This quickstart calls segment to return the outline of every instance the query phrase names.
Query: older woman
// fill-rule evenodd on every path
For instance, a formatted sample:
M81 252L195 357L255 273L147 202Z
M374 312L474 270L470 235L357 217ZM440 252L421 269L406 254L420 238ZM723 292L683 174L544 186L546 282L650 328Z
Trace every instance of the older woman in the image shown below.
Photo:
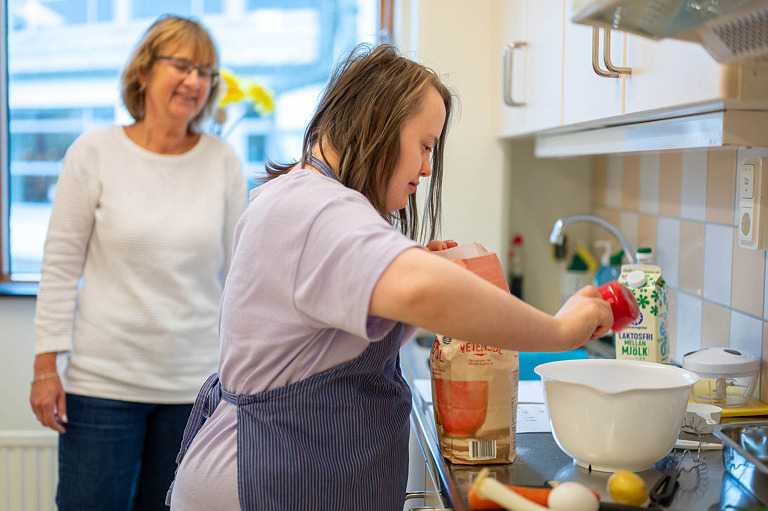
M197 131L216 103L218 52L212 38L199 22L169 15L156 21L142 36L122 75L122 100L136 122L127 126L114 126L85 133L74 142L64 158L46 244L36 315L36 353L30 403L41 424L59 432L59 483L57 499L59 511L97 509L165 509L164 499L175 470L175 458L191 405L203 380L216 368L218 350L217 310L230 260L234 227L246 204L246 186L237 157L225 142ZM57 354L67 354L64 372L57 371Z

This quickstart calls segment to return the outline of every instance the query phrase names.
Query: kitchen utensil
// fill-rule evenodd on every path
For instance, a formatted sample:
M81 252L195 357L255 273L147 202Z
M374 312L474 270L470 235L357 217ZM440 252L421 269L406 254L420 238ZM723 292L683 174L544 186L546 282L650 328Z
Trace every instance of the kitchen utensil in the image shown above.
M674 444L675 449L688 450L717 450L722 449L722 444L711 442L700 442L696 440L677 439Z
M654 363L624 360L599 359L550 362L536 367L535 372L541 376L544 385L545 399L555 441L562 450L574 459L577 465L594 470L612 472L622 469L637 472L649 469L657 461L663 458L673 447L684 419L690 387L697 379L696 375L678 367Z
M676 467L671 467L665 471L649 492L649 497L652 503L667 507L671 504L675 494L680 485L678 480L680 473L679 469Z
M637 320L640 314L640 310L637 302L631 291L624 285L617 281L612 281L598 287L597 290L601 295L611 306L614 319L612 330L615 332L619 331L628 326Z
M713 434L723 441L723 461L726 471L732 475L735 480L765 505L768 505L768 421L759 421L757 422L743 422L718 425L713 428Z
M710 404L722 407L735 407L744 405L751 398L756 386L760 363L759 359L746 352L730 348L707 348L686 354L683 358L683 368L696 373L699 377L699 381L692 387L691 396L692 400L698 403Z
M712 427L719 424L723 409L717 406L697 403L689 403L687 406L683 428L686 432L705 434L711 433Z
M491 477L489 477L489 470L485 468L479 472L474 484L477 494L482 498L491 500L499 504L505 509L513 511L547 511L548 508L535 503L519 495Z

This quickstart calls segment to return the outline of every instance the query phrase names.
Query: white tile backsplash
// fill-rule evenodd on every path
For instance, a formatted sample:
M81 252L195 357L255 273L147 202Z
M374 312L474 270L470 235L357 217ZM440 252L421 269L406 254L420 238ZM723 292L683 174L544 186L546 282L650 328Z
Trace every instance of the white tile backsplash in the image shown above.
M764 277L764 288L763 311L763 318L764 320L768 319L768 257L766 257Z
M671 287L678 287L679 283L680 229L680 220L677 218L659 216L658 220L657 231L657 251L656 258L657 264L661 267L662 273L667 283Z
M638 202L638 208L640 212L654 215L658 214L659 194L660 156L658 152L640 153L639 195Z
M677 317L676 342L672 349L671 356L677 363L681 363L683 355L700 348L701 344L702 318L702 299L696 296L683 292L679 292L677 298Z
M681 218L692 220L697 220L704 221L706 217L707 154L706 150L696 150L684 151L682 157L682 177Z
M733 228L729 226L716 224L706 224L705 231L703 280L703 298L729 308L731 304L731 296L733 235Z
M757 357L760 357L762 344L762 321L758 318L753 317L732 309L730 323L730 343L729 347L747 352Z

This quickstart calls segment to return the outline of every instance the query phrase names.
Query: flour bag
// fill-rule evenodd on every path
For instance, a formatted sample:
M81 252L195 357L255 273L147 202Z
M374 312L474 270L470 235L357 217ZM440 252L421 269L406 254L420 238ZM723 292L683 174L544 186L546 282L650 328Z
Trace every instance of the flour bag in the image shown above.
M451 338L437 333L430 354L431 381L434 411L442 455L451 462L461 464L511 463L515 459L517 398L519 374L519 361L517 352ZM498 257L475 243L433 253L452 260L503 289L509 291Z

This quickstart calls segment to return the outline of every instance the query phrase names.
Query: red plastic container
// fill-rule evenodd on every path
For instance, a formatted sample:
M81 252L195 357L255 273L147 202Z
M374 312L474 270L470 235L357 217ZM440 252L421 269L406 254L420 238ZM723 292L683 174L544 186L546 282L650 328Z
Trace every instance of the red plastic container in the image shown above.
M611 281L597 288L601 295L611 306L614 318L614 322L611 329L616 332L626 327L634 322L639 318L640 312L639 306L634 296L627 286L617 281Z

